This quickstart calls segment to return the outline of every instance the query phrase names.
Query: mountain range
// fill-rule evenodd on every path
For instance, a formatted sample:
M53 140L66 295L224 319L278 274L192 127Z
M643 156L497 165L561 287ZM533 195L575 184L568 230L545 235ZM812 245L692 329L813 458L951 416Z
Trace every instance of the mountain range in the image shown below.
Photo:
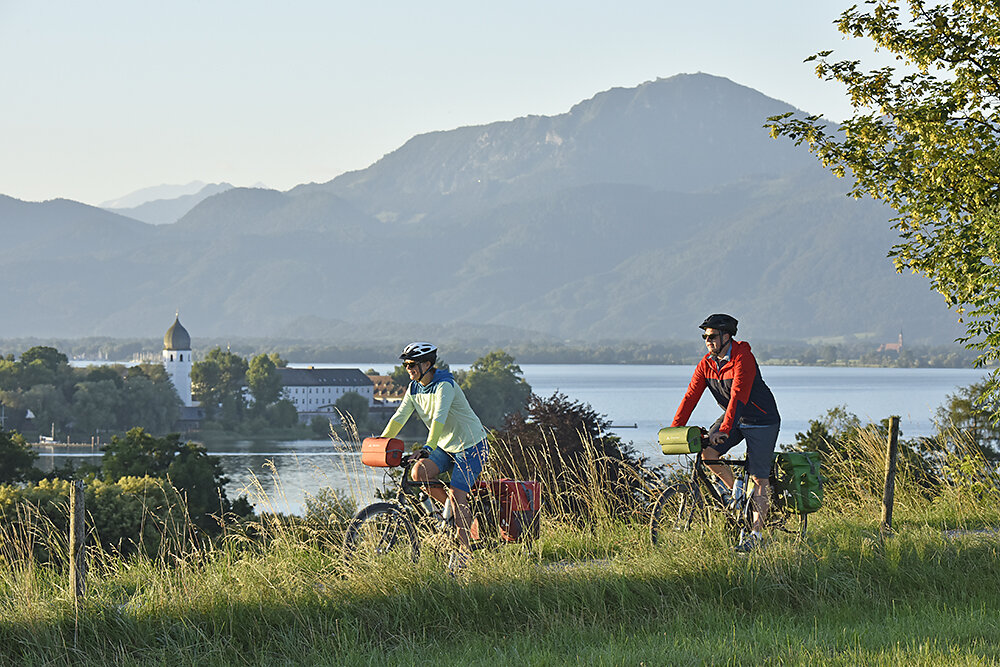
M935 343L951 342L960 333L955 317L921 277L896 274L886 255L895 238L888 221L893 212L873 201L857 201L803 149L769 138L763 122L794 107L721 77L691 73L602 92L557 116L536 116L418 135L367 168L318 184L301 185L286 192L221 185L173 223L150 224L127 215L66 200L28 203L0 195L0 276L6 288L0 298L5 317L0 337L151 336L165 330L177 310L191 335L300 338L368 340L391 333L403 339L444 330L516 333L526 340L643 340L692 338L708 312L731 312L747 337L786 340L864 336Z
M145 188L118 200L102 203L100 208L150 224L169 224L175 222L206 198L232 188L229 183L205 184L197 181L177 188L169 186L159 186L152 188Z

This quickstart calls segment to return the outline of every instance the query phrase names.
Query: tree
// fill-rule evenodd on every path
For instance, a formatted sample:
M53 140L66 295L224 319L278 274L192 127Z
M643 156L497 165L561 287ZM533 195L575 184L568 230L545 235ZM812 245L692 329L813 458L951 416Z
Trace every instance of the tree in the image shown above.
M27 366L37 361L44 367L51 371L55 372L61 367L68 365L68 357L54 348L45 346L36 346L29 349L22 354L20 358L20 364Z
M280 428L289 428L295 426L298 422L298 412L293 402L288 399L281 399L267 407L265 415L269 423L273 426Z
M870 496L880 493L884 482L884 448L889 435L890 419L886 418L876 423L864 423L843 405L828 410L823 418L810 421L807 433L795 433L795 451L814 451L820 454L824 483L839 492L851 492L859 496ZM897 469L899 478L908 480L925 493L933 492L941 482L940 470L935 459L936 443L931 439L921 438L905 440L901 429L897 434Z
M474 411L486 427L493 429L501 428L508 414L522 412L531 394L531 386L524 380L521 368L516 364L514 358L502 350L495 350L476 360L467 372L457 372L455 376Z
M944 405L940 406L936 413L939 438L942 442L957 444L960 440L976 447L983 458L992 461L1000 460L1000 425L989 417L1000 411L996 398L984 402L982 398L987 388L985 383L975 383L969 386L961 388L954 394L948 396Z
M117 482L124 477L139 477L148 476L168 479L186 500L187 509L192 519L200 526L207 529L213 529L218 525L210 516L229 511L230 507L224 487L228 480L224 477L218 457L209 456L204 446L192 442L182 443L178 434L171 434L162 438L157 438L147 433L141 428L133 428L122 437L114 436L109 444L103 447L102 467L103 477L109 483Z
M47 433L53 430L64 431L70 418L71 409L62 392L52 385L35 385L23 393L23 405L34 413L34 421L35 429L40 433Z
M389 375L392 382L399 388L404 389L409 386L410 380L405 368L401 365L396 365Z
M141 373L130 373L126 378L121 392L122 400L120 405L119 428L125 430L140 426L149 432L162 434L171 430L179 418L181 402L171 382L166 377L154 380Z
M870 39L877 48L895 55L901 66L865 70L857 60L830 61L831 50L812 56L818 77L845 85L855 113L852 118L833 128L819 116L802 117L791 113L769 119L772 136L784 136L806 146L836 175L852 177L851 196L870 196L889 204L899 215L892 220L901 240L889 251L898 271L909 270L925 275L965 325L967 334L959 340L979 352L978 364L1000 359L1000 110L1000 6L979 0L954 0L950 3L929 3L924 0L869 0L863 9L856 5L842 13L837 26L845 35ZM986 394L1000 397L1000 379L994 370Z
M217 411L221 406L224 419L239 421L245 409L245 400L243 390L246 382L247 362L241 357L217 347L209 351L204 360L193 363L191 373L193 399L200 401L208 419L214 418Z
M339 397L335 403L336 408L343 416L349 416L356 426L360 435L366 433L370 430L369 421L369 405L368 400L357 392L350 391Z
M571 400L565 395L557 392L547 399L531 394L524 412L510 412L502 429L494 434L494 446L491 450L490 465L500 475L523 479L540 479L553 500L547 505L551 508L557 507L578 518L587 518L599 507L613 516L624 518L648 505L650 489L659 482L661 470L647 467L647 460L610 431L611 422L587 404Z
M76 380L74 376L74 369L69 365L66 355L53 348L45 346L37 346L29 349L23 353L17 363L16 381L19 388L26 389L39 384L48 384L56 386L63 392L67 400L71 398Z
M265 408L280 399L283 387L274 359L268 355L261 354L254 357L250 363L246 375L247 386L254 401L254 410L259 414L263 412Z
M101 380L94 382L80 382L74 395L71 408L73 419L73 431L86 436L93 436L103 430L107 432L119 430L118 415L121 406L122 396L113 380Z
M112 483L125 476L143 477L141 476L161 477L165 476L180 447L178 433L161 438L154 437L141 428L132 428L123 437L115 436L102 448L103 454L101 465L104 479Z
M24 439L20 434L7 432L0 430L0 483L8 484L37 478L41 476L34 466L34 461L38 458L38 454L26 444Z

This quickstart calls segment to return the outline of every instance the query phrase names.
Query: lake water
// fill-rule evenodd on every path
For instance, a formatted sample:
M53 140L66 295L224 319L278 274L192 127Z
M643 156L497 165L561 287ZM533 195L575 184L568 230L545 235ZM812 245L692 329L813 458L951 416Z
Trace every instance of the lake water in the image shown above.
M807 431L809 421L822 417L830 407L843 406L866 421L876 421L892 415L900 415L902 436L907 438L934 434L934 412L959 388L981 380L987 371L976 369L913 369L762 366L763 377L774 393L783 419L779 444L794 443L796 433ZM270 442L244 441L209 448L219 458L230 482L228 491L231 498L246 492L259 509L301 514L306 494L314 494L324 487L340 488L361 502L370 498L381 478L381 471L365 468L350 445L328 441L292 441ZM655 461L662 457L655 440L658 429L669 424L691 376L694 366L628 365L522 365L525 378L536 394L546 398L556 391L590 405L612 421L616 433ZM709 426L721 412L707 391L689 423ZM65 458L98 457L99 452L71 452L59 447L42 451L41 466L59 465ZM365 362L332 365L338 367L374 368L384 374L392 370L392 365Z

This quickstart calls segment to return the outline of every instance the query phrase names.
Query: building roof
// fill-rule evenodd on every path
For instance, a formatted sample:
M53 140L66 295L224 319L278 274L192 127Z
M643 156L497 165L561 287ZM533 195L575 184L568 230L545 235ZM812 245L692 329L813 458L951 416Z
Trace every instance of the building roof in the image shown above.
M391 376L385 375L369 375L368 377L373 381L374 397L380 399L401 399L406 391L406 387L400 387L394 383Z
M179 323L179 314L175 319L173 325L169 328L164 336L164 350L181 350L186 351L191 349L191 341L190 336L184 327Z
M373 381L359 369L313 368L279 368L277 369L284 387L295 386L352 386L356 387L371 386Z

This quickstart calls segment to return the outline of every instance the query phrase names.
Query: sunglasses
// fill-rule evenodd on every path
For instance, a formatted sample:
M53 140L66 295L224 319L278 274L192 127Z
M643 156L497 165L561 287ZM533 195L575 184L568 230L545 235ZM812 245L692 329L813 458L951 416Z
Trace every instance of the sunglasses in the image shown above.
M702 337L705 341L707 341L715 339L721 339L721 334L717 333L712 333L714 334L703 334Z
M410 361L406 361L401 365L406 369L418 367L419 366L419 362Z

